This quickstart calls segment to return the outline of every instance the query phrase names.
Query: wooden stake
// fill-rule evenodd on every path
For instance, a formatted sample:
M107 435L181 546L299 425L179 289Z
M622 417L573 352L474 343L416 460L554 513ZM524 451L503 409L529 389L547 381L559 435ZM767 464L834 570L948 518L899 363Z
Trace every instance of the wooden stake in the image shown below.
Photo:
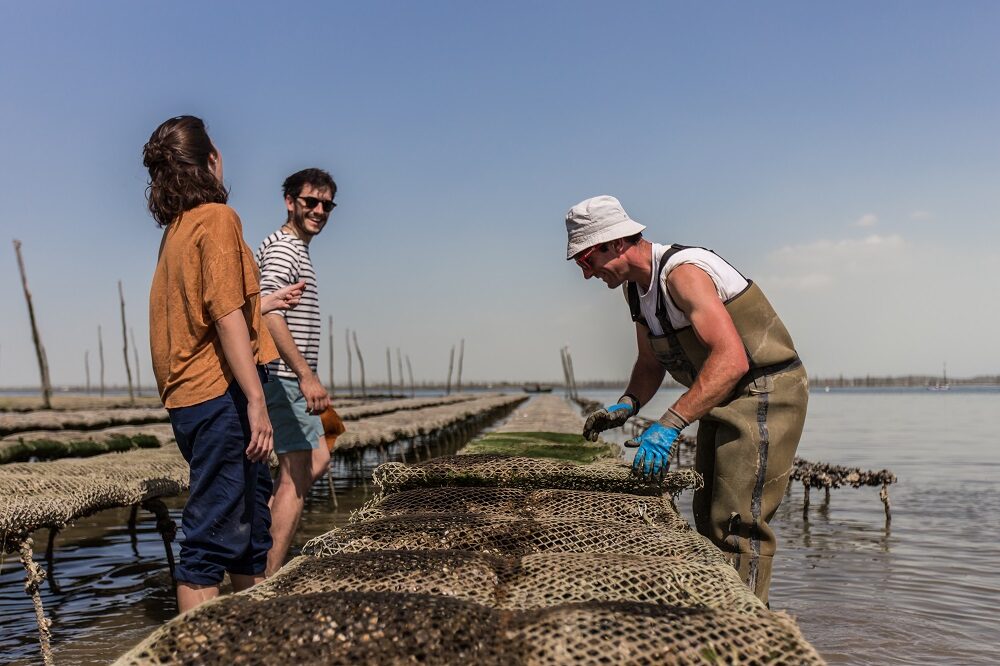
M464 337L460 343L460 349L458 365L457 380L457 385L456 392L461 393L462 391L462 374L464 355Z
M331 314L328 319L328 337L329 359L329 377L330 395L332 399L335 393L334 366L334 344L333 319Z
M360 374L361 392L363 397L367 397L365 377L365 370L363 358L358 342L356 334L356 331L352 331L352 336L356 353L358 358Z
M573 366L572 357L567 345L566 350L566 354L571 384L571 395L574 399L578 398L577 387L575 379L575 372Z
M566 397L570 398L570 380L566 356L566 347L560 349L560 355L563 372L564 373L565 391Z
M399 383L400 391L400 395L405 395L405 381L403 373L402 358L401 353L398 347L396 351Z
M134 335L134 329L130 329L130 340L132 345L136 374L136 395L141 397L141 389L142 391L139 364L138 348L135 342Z
M85 350L85 365L86 387L86 394L89 395L91 391L90 369L89 366L89 350Z
M391 397L393 390L392 370L391 357L391 352L389 346L386 349L387 374L388 382L388 392Z
M100 397L103 398L105 394L105 369L103 349L102 326L98 325L99 367L100 389Z
M345 329L345 343L347 354L348 393L352 398L354 394L352 372L352 356L350 337L350 329Z
M406 362L407 368L410 384L410 389L411 397L415 397L415 388L412 370L412 367L410 361L410 357L406 354Z
M24 294L26 300L34 345L39 366L41 378L43 408L51 410L51 397L52 391L47 358L37 325L30 291L28 286L24 264L21 252L21 241L14 239L13 243L17 258Z
M446 395L450 395L451 389L451 380L452 376L455 353L455 349L454 345L451 347L446 386Z
M129 393L130 403L134 405L134 395L130 365L128 354L128 344L125 311L125 303L123 293L123 287L120 279L118 282L118 288L120 299L121 318L122 324L123 346L123 353Z

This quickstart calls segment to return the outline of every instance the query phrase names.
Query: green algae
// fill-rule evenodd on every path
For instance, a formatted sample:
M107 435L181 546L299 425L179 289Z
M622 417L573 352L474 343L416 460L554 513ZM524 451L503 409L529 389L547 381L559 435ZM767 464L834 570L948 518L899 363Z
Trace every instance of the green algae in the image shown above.
M617 457L617 452L610 446L601 442L593 443L576 434L545 432L494 432L486 434L472 442L462 450L462 454L498 454L512 456L555 459L583 463L591 463L601 459Z
M160 440L153 435L137 434L129 436L115 434L100 440L89 439L85 440L63 441L42 438L38 439L6 441L0 442L0 464L28 461L32 459L49 460L71 457L88 457L111 452L119 452L142 448L160 448Z

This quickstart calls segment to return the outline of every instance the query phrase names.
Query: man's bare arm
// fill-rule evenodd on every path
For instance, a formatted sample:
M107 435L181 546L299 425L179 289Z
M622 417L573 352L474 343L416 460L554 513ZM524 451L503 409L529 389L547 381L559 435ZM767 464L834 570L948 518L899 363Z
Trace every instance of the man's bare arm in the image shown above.
M733 321L718 295L714 282L702 269L686 263L673 270L667 278L667 287L675 303L685 312L692 324L693 331L710 352L693 385L673 404L672 409L690 422L699 419L730 396L738 381L745 375L749 368L744 346Z
M638 354L625 392L636 397L642 405L648 404L662 384L666 371L656 358L648 338L648 329L637 322L636 330Z
M263 317L280 355L283 360L296 375L310 412L316 414L323 412L330 404L330 398L326 390L298 348L283 316L276 313L270 313Z

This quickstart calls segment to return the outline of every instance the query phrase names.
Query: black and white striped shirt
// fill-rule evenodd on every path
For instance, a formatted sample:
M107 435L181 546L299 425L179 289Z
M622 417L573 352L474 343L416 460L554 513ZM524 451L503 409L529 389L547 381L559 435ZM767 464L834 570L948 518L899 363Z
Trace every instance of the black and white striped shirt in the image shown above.
M257 262L260 268L260 278L261 294L264 295L301 280L305 280L305 287L300 303L294 309L275 311L284 317L296 345L313 371L317 370L321 330L316 277L310 258L308 245L294 236L279 229L263 240L256 254ZM269 372L283 378L296 379L296 375L281 358L268 364Z

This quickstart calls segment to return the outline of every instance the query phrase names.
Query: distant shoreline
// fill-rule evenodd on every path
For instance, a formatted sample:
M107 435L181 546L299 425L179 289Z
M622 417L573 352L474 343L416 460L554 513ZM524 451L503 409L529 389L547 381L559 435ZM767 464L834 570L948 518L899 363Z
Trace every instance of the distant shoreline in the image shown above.
M896 377L809 377L811 389L916 388L1000 388L1000 375L984 375L968 378L943 378L929 375L911 375ZM461 390L520 390L524 387L538 385L560 391L565 390L565 382L531 380L518 380L462 382ZM615 380L605 380L578 382L577 389L620 389L628 383L626 378ZM37 386L0 386L0 395L32 395L40 393L41 389ZM87 395L86 386L67 385L53 387L53 394ZM416 391L445 391L449 387L444 383L425 383L415 383ZM366 383L366 391L371 394L387 393L390 387L387 383ZM105 387L105 396L128 395L128 386L110 385ZM145 397L156 397L156 388L151 386L143 386L135 391ZM411 389L408 383L404 387L394 382L391 387L394 393L406 393ZM348 394L346 384L337 384L336 394L343 397ZM662 385L668 388L680 388L679 384L668 379ZM92 385L89 395L96 397L100 390ZM360 395L360 385L355 382L353 394ZM450 387L453 392L459 387L453 382Z

